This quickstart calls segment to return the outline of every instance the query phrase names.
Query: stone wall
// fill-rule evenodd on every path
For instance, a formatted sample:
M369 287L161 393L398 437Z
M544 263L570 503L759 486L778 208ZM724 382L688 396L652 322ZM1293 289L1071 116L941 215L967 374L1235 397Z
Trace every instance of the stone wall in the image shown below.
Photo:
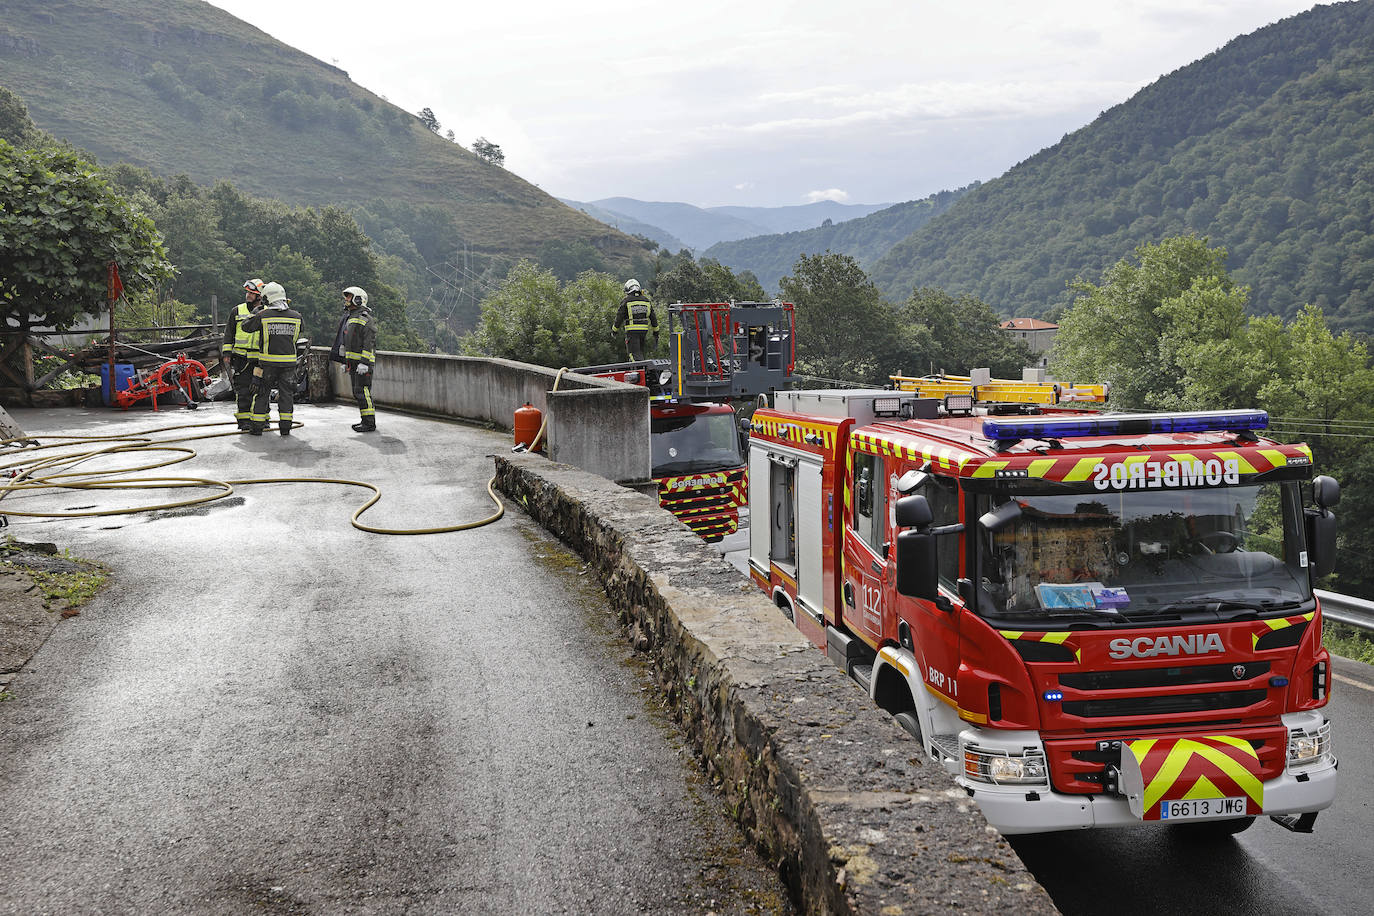
M497 456L497 486L591 563L636 647L651 654L659 683L730 811L766 859L774 863L804 912L819 914L898 914L958 911L1036 914L1057 910L1006 842L941 768L923 758L918 745L798 631L746 578L650 498L580 470L529 455Z

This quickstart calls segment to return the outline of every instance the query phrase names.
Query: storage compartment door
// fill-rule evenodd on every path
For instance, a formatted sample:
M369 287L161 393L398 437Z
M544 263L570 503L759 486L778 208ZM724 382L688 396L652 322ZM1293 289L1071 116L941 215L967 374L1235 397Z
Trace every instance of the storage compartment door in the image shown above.
M749 557L752 567L767 577L769 569L770 520L772 516L770 505L773 490L772 475L772 463L766 449L756 444L751 444L748 461L750 522L749 531Z
M823 508L822 469L820 463L802 462L797 466L797 577L799 601L805 611L818 620L823 619L824 574L823 561L823 543L826 521Z

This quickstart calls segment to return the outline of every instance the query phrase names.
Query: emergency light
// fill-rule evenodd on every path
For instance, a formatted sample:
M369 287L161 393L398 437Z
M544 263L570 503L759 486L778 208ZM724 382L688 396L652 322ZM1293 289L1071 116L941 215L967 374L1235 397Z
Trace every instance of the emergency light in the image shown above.
M1267 428L1268 420L1267 412L1262 410L1220 410L1165 414L1119 414L1085 417L986 418L983 423L983 435L991 440L1047 439L1120 435L1143 435L1149 433L1191 433L1211 431L1228 431L1241 432Z

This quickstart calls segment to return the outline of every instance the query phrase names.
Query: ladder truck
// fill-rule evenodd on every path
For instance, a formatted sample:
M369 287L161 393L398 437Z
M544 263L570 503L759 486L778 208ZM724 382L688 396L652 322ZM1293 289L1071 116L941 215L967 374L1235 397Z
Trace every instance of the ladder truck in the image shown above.
M748 481L739 421L734 403L747 402L792 384L795 365L795 315L792 303L675 303L669 307L671 357L667 360L651 360L581 368L577 372L644 385L650 389L651 475L657 483L660 503L707 542L716 542L739 529L739 510L747 498Z
M1335 796L1337 764L1327 717L1331 659L1321 643L1322 612L1312 584L1334 566L1337 481L1314 474L1311 448L1263 437L1268 415L1258 410L1116 414L1073 407L1071 401L1105 401L1106 388L992 381L983 378L894 378L894 390L780 391L775 406L752 415L749 574L806 636L919 741L927 758L944 766L995 828L1006 834L1161 823L1204 836L1232 835L1265 814L1287 829L1306 833Z

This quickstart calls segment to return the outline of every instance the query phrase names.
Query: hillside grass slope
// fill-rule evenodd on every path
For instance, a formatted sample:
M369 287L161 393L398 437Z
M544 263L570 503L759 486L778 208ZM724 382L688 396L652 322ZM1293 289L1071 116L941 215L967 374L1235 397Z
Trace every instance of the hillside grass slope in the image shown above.
M22 96L38 126L93 153L103 163L131 162L163 175L185 174L204 186L225 179L251 194L309 206L387 201L448 208L471 251L515 257L534 256L546 242L586 242L611 261L623 262L642 250L632 239L566 206L533 185L427 129L418 118L352 82L345 71L296 50L202 0L6 0L0 20L0 83Z

